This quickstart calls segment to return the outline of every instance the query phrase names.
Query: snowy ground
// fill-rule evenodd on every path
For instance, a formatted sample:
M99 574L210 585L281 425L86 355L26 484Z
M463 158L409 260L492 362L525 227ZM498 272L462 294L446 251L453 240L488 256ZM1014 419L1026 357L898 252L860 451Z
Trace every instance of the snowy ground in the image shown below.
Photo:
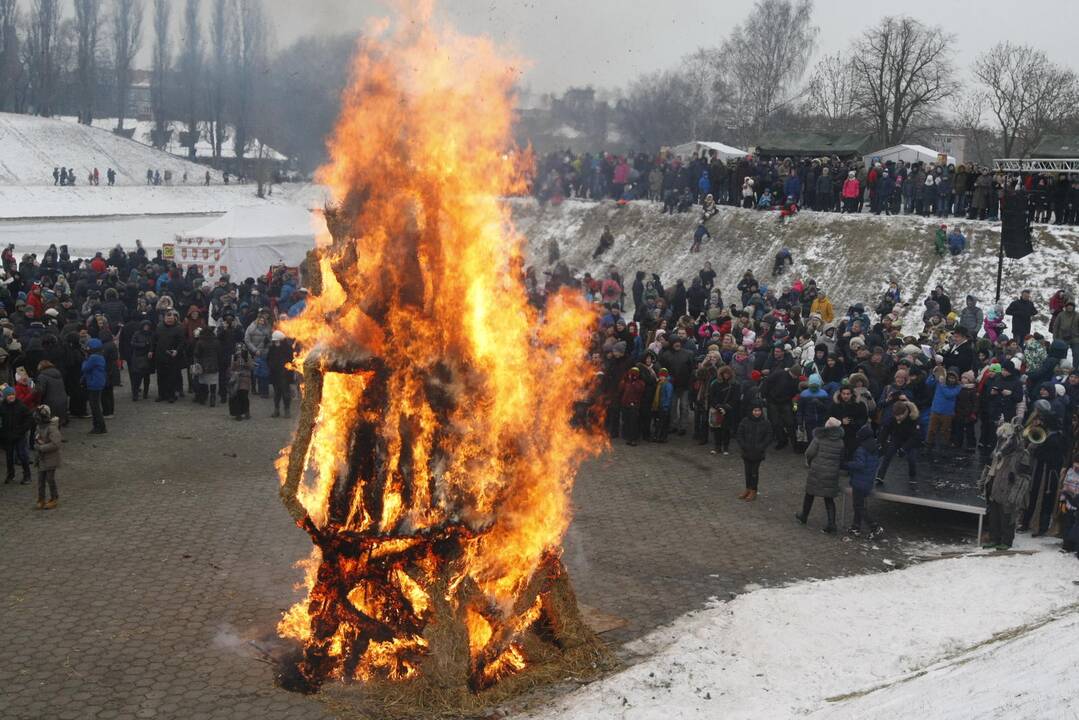
M1029 555L978 555L927 562L902 570L751 592L691 614L627 647L640 661L614 676L584 687L523 718L659 720L705 718L1001 718L1076 718L1075 685L1076 640L1079 636L1079 561L1056 550L1060 543L1022 538L1016 548L1036 551Z

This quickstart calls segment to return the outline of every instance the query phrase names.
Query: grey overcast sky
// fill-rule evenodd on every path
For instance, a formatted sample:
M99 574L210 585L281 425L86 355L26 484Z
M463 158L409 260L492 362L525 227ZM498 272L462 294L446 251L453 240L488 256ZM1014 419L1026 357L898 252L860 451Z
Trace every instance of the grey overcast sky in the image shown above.
M462 31L487 34L512 47L533 64L524 79L533 92L560 91L571 85L591 84L602 89L624 86L641 74L675 64L681 56L701 46L718 44L728 29L742 20L753 5L753 0L442 0L440 5ZM943 27L956 35L958 64L965 67L984 48L1003 40L1039 46L1058 62L1079 69L1079 45L1074 36L1079 19L1079 0L905 0L901 2L874 0L816 0L815 21L821 30L817 57L844 48L850 40L887 14L906 14ZM265 0L274 18L279 47L303 35L363 28L365 18L389 14L379 0Z

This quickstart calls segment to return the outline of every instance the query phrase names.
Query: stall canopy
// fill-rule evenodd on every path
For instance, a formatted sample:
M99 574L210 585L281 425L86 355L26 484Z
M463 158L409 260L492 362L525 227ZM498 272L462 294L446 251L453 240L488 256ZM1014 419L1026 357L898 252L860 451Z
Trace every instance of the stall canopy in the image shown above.
M785 132L769 134L759 140L755 148L756 154L766 158L801 157L826 157L837 156L844 159L862 156L873 147L874 140L872 134L835 134Z
M686 158L703 150L707 153L714 151L720 160L736 159L745 157L748 153L744 150L717 142L693 141L673 147L670 151L673 156Z
M174 260L183 271L193 265L200 267L204 276L212 280L226 273L236 282L267 273L272 266L282 263L291 267L297 267L304 261L307 252L314 248L316 236L326 232L325 221L321 213L313 213L299 206L268 204L235 209L202 227L177 235L174 251Z
M937 164L942 153L921 145L909 144L898 145L868 153L863 156L863 160L867 169L876 160L886 163L890 161L897 163L901 161L911 163L920 162ZM957 164L955 158L947 155L947 164Z

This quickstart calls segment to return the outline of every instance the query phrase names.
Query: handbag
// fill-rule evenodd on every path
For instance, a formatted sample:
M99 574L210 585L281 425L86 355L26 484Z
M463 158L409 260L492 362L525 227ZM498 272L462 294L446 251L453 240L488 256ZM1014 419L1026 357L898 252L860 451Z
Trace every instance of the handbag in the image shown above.
M801 423L795 427L795 441L798 443L808 443L808 433L804 423Z
M723 426L726 416L726 410L722 407L714 407L709 409L708 421L710 428L717 429Z
M200 363L196 362L191 365L190 371L193 376L200 376L204 373Z

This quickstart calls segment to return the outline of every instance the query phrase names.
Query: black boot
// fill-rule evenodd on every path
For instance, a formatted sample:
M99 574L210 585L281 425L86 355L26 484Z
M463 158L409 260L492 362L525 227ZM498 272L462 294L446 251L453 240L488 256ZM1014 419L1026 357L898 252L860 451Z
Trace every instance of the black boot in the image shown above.
M827 523L826 527L822 529L822 532L829 534L834 534L837 532L836 523L836 509L834 503L833 503L826 506L827 518Z

